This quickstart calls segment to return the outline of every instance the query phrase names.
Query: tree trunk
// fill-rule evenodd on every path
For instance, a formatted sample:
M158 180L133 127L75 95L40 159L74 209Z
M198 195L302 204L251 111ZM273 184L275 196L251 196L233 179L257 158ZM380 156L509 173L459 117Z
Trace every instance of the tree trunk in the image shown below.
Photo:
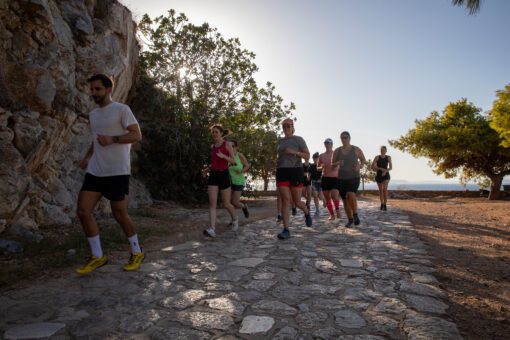
M268 189L269 178L265 177L267 178L263 178L264 184L264 191L267 191Z
M495 200L499 199L500 194L500 190L502 182L504 176L500 175L498 176L494 176L490 177L491 181L490 193L489 194L488 199L491 200Z

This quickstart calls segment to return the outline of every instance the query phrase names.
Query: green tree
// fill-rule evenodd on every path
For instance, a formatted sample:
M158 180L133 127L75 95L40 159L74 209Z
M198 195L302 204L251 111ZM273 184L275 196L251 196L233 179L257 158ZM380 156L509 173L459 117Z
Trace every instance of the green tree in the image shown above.
M488 199L498 199L503 176L510 174L510 149L500 146L501 139L497 133L490 127L487 117L481 114L481 110L465 99L462 99L445 107L442 114L435 111L423 120L416 120L416 126L398 139L389 141L391 145L402 151L407 152L416 157L428 157L435 173L442 174L447 178L451 178L463 173L464 177L485 176L491 179L491 191Z
M140 55L140 67L133 106L139 116L144 138L139 154L140 172L157 198L186 200L203 199L202 190L206 187L200 171L209 158L211 141L208 127L213 123L220 123L232 131L240 143L241 149L253 166L250 174L254 177L267 175L262 169L262 159L268 161L275 156L274 142L267 142L268 136L275 136L282 117L292 115L294 104L285 105L271 83L259 88L253 77L258 68L254 62L255 54L242 48L239 39L225 39L218 31L207 24L197 25L189 23L185 15L170 10L167 15L152 19L145 14L139 25L141 39L146 44Z
M502 140L501 145L505 147L510 148L510 84L507 84L503 90L496 91L497 99L494 101L492 110L490 114L490 126L499 133Z
M366 183L370 183L375 181L376 171L374 171L371 167L372 163L372 159L368 159L366 163L362 165L361 169L360 170L360 175L362 183L362 191L364 191L364 184Z
M469 14L471 15L476 13L479 12L481 4L481 0L452 0L453 5L458 6L464 6L469 10Z

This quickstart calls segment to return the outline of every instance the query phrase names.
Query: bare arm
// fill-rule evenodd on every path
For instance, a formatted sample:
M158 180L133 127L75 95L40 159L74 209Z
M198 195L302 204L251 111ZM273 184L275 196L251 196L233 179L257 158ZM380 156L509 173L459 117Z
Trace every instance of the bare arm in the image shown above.
M228 161L229 163L234 164L236 163L235 159L235 155L233 150L232 143L230 142L226 142L225 145L226 148L229 154L230 155L224 155L223 153L219 152L217 153L218 157L222 158Z
M333 167L340 166L340 160L336 160L338 157L338 153L340 152L340 148L336 148L338 149L335 149L334 153L333 153L331 166Z
M307 163L310 157L310 154L308 149L304 149L303 151L300 151L296 153L296 157L297 156L304 159Z
M242 165L243 163L243 168L241 170L242 173L245 173L251 166L251 165L247 160L245 156L241 153L240 154L240 158Z
M392 170L392 161L390 156L386 156L388 157L388 165L389 165L388 167L388 171Z
M319 156L317 164L317 169L318 171L322 171L323 169L323 163L321 157Z
M126 127L128 131L126 134L118 136L112 136L98 135L97 139L100 145L105 146L110 145L115 143L122 144L131 144L142 140L142 136L140 128L138 124L133 124Z
M377 163L379 156L376 156L373 161L371 167L372 170L376 171L378 170L377 166Z
M357 147L355 151L356 151L356 155L357 155L362 165L366 164L367 162L365 157L361 149Z
M81 169L86 170L88 165L88 163L93 153L93 150L94 144L92 143L87 152L83 158L80 162L79 165Z

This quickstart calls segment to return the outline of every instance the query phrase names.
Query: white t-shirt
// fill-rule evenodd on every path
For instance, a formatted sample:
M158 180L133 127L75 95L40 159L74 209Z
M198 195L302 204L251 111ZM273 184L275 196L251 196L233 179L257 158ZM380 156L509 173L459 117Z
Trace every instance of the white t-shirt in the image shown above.
M95 176L101 177L123 175L131 175L130 158L130 152L131 144L124 144L116 143L105 146L100 145L97 139L97 135L118 136L128 133L127 126L138 123L129 106L117 102L113 102L104 107L95 109L89 113L89 117L93 138L93 154L88 164L87 172Z

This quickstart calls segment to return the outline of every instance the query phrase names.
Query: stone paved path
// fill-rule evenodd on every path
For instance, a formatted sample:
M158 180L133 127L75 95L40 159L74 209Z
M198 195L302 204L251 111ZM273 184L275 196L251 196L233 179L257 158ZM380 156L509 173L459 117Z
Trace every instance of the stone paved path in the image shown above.
M5 339L51 335L55 338L142 339L370 339L460 339L456 325L448 321L446 295L438 286L430 256L416 235L407 216L397 211L379 212L372 203L360 202L361 227L347 229L326 221L327 217L314 218L314 228L304 227L303 216L293 218L292 239L278 241L275 236L279 228L273 220L261 220L241 228L237 234L229 231L212 240L188 243L165 249L161 253L149 255L141 270L135 273L122 273L118 264L109 264L89 277L79 278L71 274L66 278L39 283L0 296L0 329Z

